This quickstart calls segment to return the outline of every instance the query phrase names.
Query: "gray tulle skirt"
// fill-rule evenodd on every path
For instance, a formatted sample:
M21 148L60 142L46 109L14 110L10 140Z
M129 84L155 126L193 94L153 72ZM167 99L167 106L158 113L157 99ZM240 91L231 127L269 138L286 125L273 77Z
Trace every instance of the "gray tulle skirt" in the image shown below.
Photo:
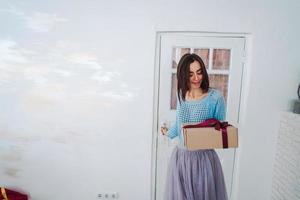
M164 200L227 200L227 195L225 183L221 165L217 153L213 150L205 150L189 151L175 146L170 159L169 166L166 183L165 196Z

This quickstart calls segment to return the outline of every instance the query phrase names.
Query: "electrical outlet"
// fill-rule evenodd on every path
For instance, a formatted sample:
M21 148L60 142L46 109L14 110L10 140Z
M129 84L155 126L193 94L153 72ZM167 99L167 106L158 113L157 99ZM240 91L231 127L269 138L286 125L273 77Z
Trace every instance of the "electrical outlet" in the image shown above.
M108 199L108 193L102 192L104 193L99 193L98 196L99 199L104 199L102 200Z
M117 192L113 192L112 194L111 192L111 199L118 199L119 196Z
M101 193L99 193L98 196L99 199L103 199L103 194Z
M103 192L98 194L98 198L104 200L114 200L119 198L119 196L118 192Z

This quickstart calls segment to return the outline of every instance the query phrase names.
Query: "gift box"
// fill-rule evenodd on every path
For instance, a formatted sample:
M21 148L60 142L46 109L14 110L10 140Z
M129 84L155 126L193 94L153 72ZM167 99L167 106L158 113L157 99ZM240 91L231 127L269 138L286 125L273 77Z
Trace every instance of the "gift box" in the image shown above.
M16 191L10 190L6 188L2 187L0 187L0 199L3 200L28 200L28 195L24 194L21 193Z
M222 149L230 148L234 148L238 147L238 129L227 122L221 122L215 119L208 119L203 122L199 123L189 124L184 124L182 128L184 143L185 147L189 150L208 149L213 149L224 148Z

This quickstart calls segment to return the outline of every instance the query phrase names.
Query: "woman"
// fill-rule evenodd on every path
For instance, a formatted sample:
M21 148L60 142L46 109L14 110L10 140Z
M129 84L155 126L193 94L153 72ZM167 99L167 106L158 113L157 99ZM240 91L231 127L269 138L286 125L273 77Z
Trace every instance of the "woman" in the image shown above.
M168 131L165 127L161 127L161 133L171 138L179 136L179 145L173 150L170 161L166 184L165 200L227 200L227 194L221 164L214 149L190 151L184 148L183 143L183 139L181 133L181 127L183 123L190 123L201 122L210 118L215 118L221 121L225 119L225 106L224 99L221 93L217 90L209 88L209 82L208 75L202 60L197 54L184 54L178 63L177 76L178 81L177 88L177 92L178 98L176 116L176 122Z

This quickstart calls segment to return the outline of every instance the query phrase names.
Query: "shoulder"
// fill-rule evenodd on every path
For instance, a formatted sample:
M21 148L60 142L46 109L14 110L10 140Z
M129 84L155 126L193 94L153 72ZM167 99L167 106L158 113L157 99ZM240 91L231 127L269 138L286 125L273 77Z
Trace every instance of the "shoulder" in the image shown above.
M221 99L223 98L223 94L218 90L214 88L210 88L209 91L209 96L210 96L212 100L216 100Z

